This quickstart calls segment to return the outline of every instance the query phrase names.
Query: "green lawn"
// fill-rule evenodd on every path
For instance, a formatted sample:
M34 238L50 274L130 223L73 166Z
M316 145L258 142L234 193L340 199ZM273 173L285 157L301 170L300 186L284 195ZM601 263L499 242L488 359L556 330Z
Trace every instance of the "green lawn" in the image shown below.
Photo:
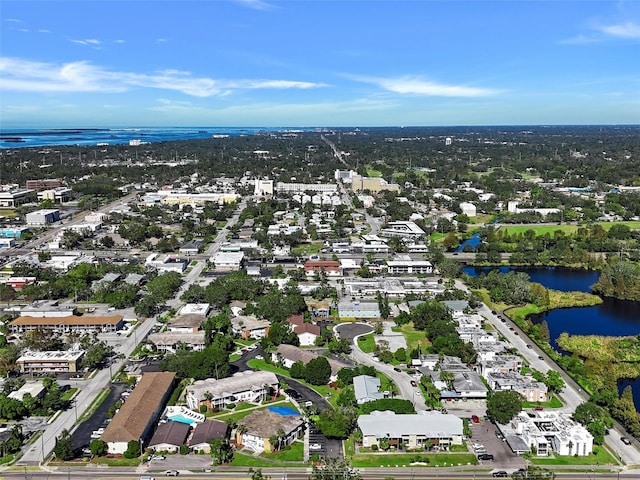
M364 353L372 353L375 349L375 343L374 334L368 334L358 338L358 345Z
M290 447L280 451L268 454L269 453L262 453L260 456L266 459L275 461L288 462L303 462L304 447L304 443L301 441L297 441L290 445Z
M272 364L268 363L264 360L259 360L254 358L248 361L247 365L255 370L268 371L282 375L286 376L290 376L288 370L283 368L278 367Z
M399 331L404 335L408 348L408 350L412 350L418 348L418 346L424 346L430 344L426 338L426 333L422 331L416 331L414 328L413 322L410 322L399 327Z
M523 408L534 408L538 406L545 408L563 408L563 403L558 397L554 395L549 401L545 402L523 402Z
M292 256L308 255L315 254L319 253L323 246L323 242L313 242L309 244L302 244L296 247L295 246L291 251Z
M78 390L77 388L71 388L67 390L66 390L62 396L62 401L67 402L65 401L69 401Z
M237 354L233 354L229 355L229 362L234 362L240 359L241 357L241 355Z
M427 464L426 466L435 467L465 465L470 464L474 465L478 463L475 455L468 453L419 454L421 453L409 454L392 453L388 454L371 454L373 455L361 454L355 455L352 460L353 467L359 468L389 466L407 467L416 462L423 462Z
M594 453L585 457L567 456L541 457L531 457L530 459L533 464L538 465L606 465L610 463L614 465L618 465L618 462L605 448L596 446L594 448L595 455Z

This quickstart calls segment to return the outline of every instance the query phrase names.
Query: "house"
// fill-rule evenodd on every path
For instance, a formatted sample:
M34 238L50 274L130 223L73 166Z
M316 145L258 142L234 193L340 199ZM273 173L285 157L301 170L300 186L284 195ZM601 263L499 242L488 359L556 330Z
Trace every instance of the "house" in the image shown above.
M185 255L196 255L202 252L204 248L204 242L199 240L192 240L179 247L179 253Z
M421 411L416 414L396 414L391 411L375 411L367 415L359 415L357 422L362 434L362 443L365 448L380 444L381 439L388 439L389 445L400 449L414 449L424 447L438 446L447 450L451 445L462 445L463 439L463 420L453 414L444 414L438 411Z
M279 363L289 369L296 361L300 361L305 364L319 356L319 355L309 350L304 350L292 345L284 344L280 344L272 354L272 361L275 363ZM336 381L338 371L342 368L348 367L348 365L328 357L327 359L331 368L331 374L330 381Z
M187 438L190 431L190 424L174 421L168 421L159 425L149 443L148 448L158 452L162 451L166 451L170 453L175 453L179 451L181 445L185 444Z
M268 334L270 323L268 320L262 320L252 316L237 316L231 319L233 333L241 336L245 339L251 338L258 339L264 338Z
M291 326L292 331L298 336L300 342L300 346L313 346L320 335L320 327L316 324L305 322L303 315L293 315L287 319L287 320Z
M8 398L14 399L22 402L25 396L25 395L29 394L32 398L39 399L45 396L46 392L46 388L41 380L35 381L28 381L17 390L13 391L8 394Z
M38 375L46 373L55 373L78 372L80 369L80 364L84 358L85 352L81 350L71 350L67 351L25 351L16 361L16 365L22 374Z
M186 333L178 331L171 331L151 334L147 337L149 343L155 346L156 350L162 352L174 353L181 347L194 351L201 351L206 348L205 331L199 331Z
M226 422L217 420L209 420L197 425L196 426L192 435L188 442L191 449L195 452L208 454L210 453L211 443L213 440L224 439L229 436L229 426Z
M253 412L237 422L239 428L236 429L236 444L237 444L257 452L271 452L278 448L281 448L294 442L298 437L302 436L305 429L305 422L302 416L298 415L291 415L283 416L267 409L267 410ZM283 437L278 438L278 444L274 445L270 442L277 436L280 431Z
M380 390L381 383L379 378L366 375L360 375L353 378L354 391L356 400L359 405L367 402L384 398L384 394Z
M308 276L312 276L318 274L322 272L328 276L342 276L342 269L339 261L307 261L304 265L305 274Z
M175 379L175 372L159 372L144 374L121 408L106 428L101 438L107 445L110 454L122 454L127 450L129 441L140 441L142 449L147 444L156 423L163 410L165 404L172 392Z
M227 252L219 251L213 256L212 261L215 266L215 269L221 271L236 271L241 269L244 258L244 252L241 251L237 252Z
M222 379L213 379L199 380L186 387L186 403L193 410L199 410L201 405L205 405L211 408L224 408L231 403L235 404L239 402L260 402L279 391L279 381L273 372L259 371L244 371Z

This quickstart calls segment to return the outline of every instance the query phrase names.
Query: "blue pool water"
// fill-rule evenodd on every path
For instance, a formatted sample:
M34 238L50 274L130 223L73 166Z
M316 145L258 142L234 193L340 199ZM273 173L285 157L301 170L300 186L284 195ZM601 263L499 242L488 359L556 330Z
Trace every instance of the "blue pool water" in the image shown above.
M175 415L167 418L169 419L167 420L172 421L179 422L191 425L192 424L194 423L194 420L186 417L182 415Z
M271 411L274 412L282 416L286 416L299 415L299 412L289 407L285 406L271 406L266 408Z

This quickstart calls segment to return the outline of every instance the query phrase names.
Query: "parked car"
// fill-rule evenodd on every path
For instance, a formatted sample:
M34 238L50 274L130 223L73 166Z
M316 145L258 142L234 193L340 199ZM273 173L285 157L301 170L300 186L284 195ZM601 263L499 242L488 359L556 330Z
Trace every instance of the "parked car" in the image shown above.
M153 455L151 458L151 460L156 460L161 461L166 459L166 457L162 455Z
M494 477L507 477L508 475L509 474L505 471L496 471L492 473L493 478Z
M528 349L532 349L533 348L531 344L528 344L526 345Z
M479 455L478 454L478 459L484 461L492 461L494 458L495 457L491 454L484 453Z
M626 445L631 445L631 440L630 442L629 438L625 437L621 437L620 440Z
M411 386L416 387L417 387L417 385L416 381L412 380L411 381Z
M179 475L179 471L175 470L169 470L164 474L167 476L173 476L177 477Z
M543 407L539 406L534 407L534 410L537 411L542 411L543 409Z
M322 449L322 445L318 443L314 443L309 445L309 450L318 450Z
M480 420L478 416L473 414L471 418L473 423L478 424L480 423Z

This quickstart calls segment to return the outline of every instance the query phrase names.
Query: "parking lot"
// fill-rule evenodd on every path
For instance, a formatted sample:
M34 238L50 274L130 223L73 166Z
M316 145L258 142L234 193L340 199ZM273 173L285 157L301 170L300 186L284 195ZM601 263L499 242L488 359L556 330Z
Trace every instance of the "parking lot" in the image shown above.
M479 461L484 467L510 471L526 467L526 461L521 457L514 454L506 443L499 438L496 434L498 431L492 423L481 418L479 423L470 422L472 434L471 438L468 443L470 451L473 451L472 444L482 444L486 449L486 453L494 456L494 461ZM495 468L496 464L500 468Z

